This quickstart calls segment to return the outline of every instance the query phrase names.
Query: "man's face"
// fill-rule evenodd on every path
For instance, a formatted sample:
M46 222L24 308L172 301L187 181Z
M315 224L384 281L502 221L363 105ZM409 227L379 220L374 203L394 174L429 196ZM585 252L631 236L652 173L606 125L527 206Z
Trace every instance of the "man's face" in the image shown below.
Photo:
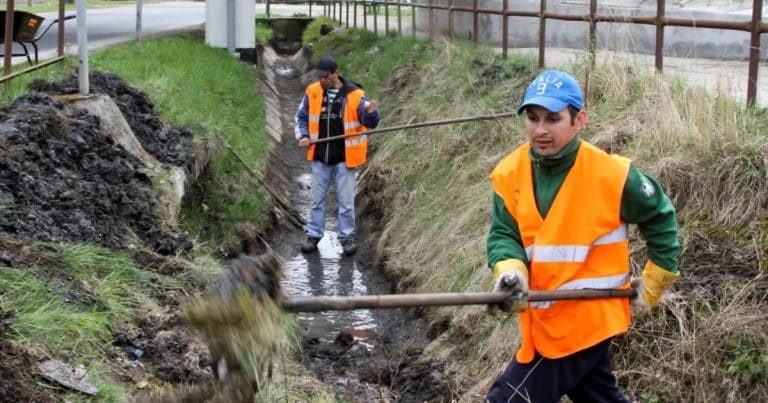
M338 77L339 73L337 69L336 71L330 73L324 76L318 78L321 85L323 88L336 87L339 81Z
M583 110L578 113L574 122L571 124L571 116L567 107L559 112L552 112L542 107L533 105L527 107L524 112L525 118L526 133L529 142L536 154L545 157L552 156L556 154L573 139L577 132L583 128L587 120L587 113Z

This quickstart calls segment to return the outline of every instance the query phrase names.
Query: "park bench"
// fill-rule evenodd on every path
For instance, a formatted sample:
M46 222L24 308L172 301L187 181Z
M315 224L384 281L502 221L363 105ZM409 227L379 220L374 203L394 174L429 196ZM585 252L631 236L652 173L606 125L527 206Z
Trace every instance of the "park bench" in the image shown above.
M38 50L37 41L43 37L51 27L59 23L59 18L47 19L38 15L24 11L14 11L13 31L11 40L21 46L22 50L12 54L12 56L25 56L30 64L36 64L38 63ZM0 11L0 37L4 45L6 41L5 34L6 11ZM28 45L32 47L34 51L34 63L32 61ZM64 20L75 19L75 15L64 16Z

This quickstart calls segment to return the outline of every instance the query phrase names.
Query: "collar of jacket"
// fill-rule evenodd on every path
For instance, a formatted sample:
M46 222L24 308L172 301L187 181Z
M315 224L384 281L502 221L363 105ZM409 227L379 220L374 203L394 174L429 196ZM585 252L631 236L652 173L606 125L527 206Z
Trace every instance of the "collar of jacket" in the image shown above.
M577 134L568 144L556 154L550 157L543 157L535 153L533 148L529 148L529 156L534 163L534 167L544 169L546 172L554 174L566 171L574 164L580 143L580 139Z
M340 80L342 84L341 88L339 88L339 92L337 95L337 99L339 99L346 95L349 92L359 87L355 85L355 84L351 82L346 80L343 76L339 76L339 80Z

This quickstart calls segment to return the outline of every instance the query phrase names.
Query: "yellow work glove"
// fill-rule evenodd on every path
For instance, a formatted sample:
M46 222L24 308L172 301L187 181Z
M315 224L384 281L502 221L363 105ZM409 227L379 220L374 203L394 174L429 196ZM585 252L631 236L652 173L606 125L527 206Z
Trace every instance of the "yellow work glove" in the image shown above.
M500 310L509 313L525 311L527 305L528 283L528 271L525 263L518 259L508 259L497 262L493 270L493 278L494 284L493 291L501 291L510 292L514 294L513 298L502 303L489 305L488 309L489 313L494 314Z
M671 284L679 277L680 273L672 273L658 266L649 260L645 266L642 274L642 278L633 284L637 291L637 295L631 301L632 305L644 307L652 307L658 304L666 288Z

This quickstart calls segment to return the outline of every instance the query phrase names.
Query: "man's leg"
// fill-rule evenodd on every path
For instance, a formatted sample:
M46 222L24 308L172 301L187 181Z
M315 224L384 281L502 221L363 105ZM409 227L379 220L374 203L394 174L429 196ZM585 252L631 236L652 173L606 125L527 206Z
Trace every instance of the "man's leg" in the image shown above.
M344 162L336 165L336 187L338 210L338 235L340 240L349 239L354 239L355 233L355 208L354 204L355 190L356 170L347 168Z
M602 343L598 361L594 367L572 390L567 393L568 397L575 403L628 403L632 402L619 390L616 379L613 374L609 350L609 343Z
M311 167L312 180L311 187L311 196L310 213L306 231L307 236L319 239L323 237L325 225L326 201L329 186L333 167L318 161L313 161Z
M555 403L559 401L561 397L574 388L585 375L589 373L601 358L601 346L610 342L606 340L600 344L559 359L548 359L537 354L532 362L527 364L519 364L514 358L502 375L494 382L486 397L486 401L491 403L504 402L516 402Z

